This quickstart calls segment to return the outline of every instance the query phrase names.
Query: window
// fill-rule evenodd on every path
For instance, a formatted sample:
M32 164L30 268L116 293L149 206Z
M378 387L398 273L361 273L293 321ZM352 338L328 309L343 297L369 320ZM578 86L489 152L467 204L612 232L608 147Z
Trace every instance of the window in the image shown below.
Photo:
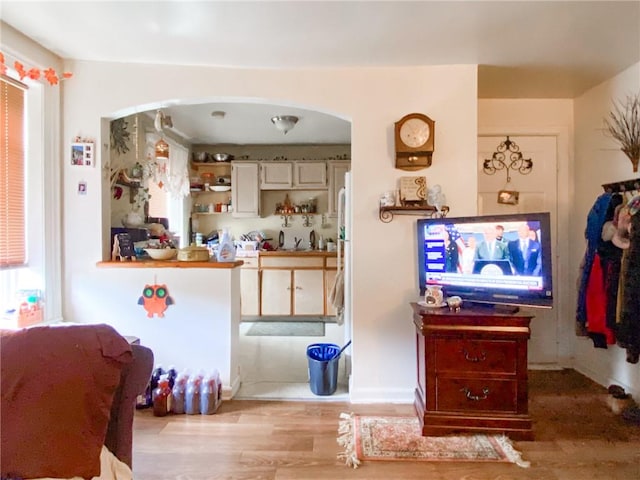
M26 262L25 235L25 95L26 87L18 82L3 76L0 80L0 211L0 268L23 266Z

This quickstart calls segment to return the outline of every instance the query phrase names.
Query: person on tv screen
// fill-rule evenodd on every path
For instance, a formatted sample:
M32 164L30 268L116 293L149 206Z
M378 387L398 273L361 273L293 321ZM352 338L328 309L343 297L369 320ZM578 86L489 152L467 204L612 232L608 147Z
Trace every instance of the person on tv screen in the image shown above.
M509 251L513 267L516 273L520 275L537 276L541 275L541 257L540 253L541 247L540 243L532 237L531 232L535 235L535 231L531 230L527 223L523 223L518 228L518 239L509 242Z
M445 228L443 231L445 250L445 272L454 273L458 272L459 257L458 246L451 238L450 232Z
M473 234L469 236L462 252L462 260L461 258L462 272L464 274L469 274L473 273L477 245L475 236Z
M484 240L478 246L476 250L476 260L509 260L509 252L507 244L497 240L497 231L495 225L487 225L484 230Z

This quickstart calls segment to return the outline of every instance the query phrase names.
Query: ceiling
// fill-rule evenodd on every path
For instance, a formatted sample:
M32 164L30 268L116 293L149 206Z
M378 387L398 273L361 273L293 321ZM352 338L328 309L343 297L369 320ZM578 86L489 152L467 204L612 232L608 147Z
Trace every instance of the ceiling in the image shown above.
M62 2L58 1L32 2L2 0L0 19L63 58L98 61L269 68L313 68L366 66L402 66L448 64L479 64L478 93L480 98L573 98L640 61L640 1L511 1L294 1L226 1ZM225 105L174 106L167 109L177 130L193 143L349 143L350 131L348 122L321 113L275 106L230 103ZM299 124L285 136L274 128L269 119L276 114L300 115ZM214 120L210 114L214 109L228 112L223 120ZM253 138L248 142L241 132L250 130Z

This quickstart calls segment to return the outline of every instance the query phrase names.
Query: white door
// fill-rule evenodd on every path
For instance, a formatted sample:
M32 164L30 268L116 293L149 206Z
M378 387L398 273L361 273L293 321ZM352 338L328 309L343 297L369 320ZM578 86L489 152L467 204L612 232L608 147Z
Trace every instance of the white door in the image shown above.
M522 174L516 170L509 171L511 181L507 185L507 172L501 169L491 176L483 172L483 163L485 159L490 159L500 144L506 140L506 136L481 136L478 140L478 211L480 215L536 212L550 212L552 237L554 298L558 301L560 297L557 275L558 244L557 239L557 138L553 136L509 136L510 140L518 146L524 158L533 160L533 168L529 174ZM535 316L531 322L531 337L528 350L529 363L542 364L556 363L558 359L559 328L556 309L538 309L527 309ZM520 193L517 205L498 204L497 199L499 190L516 191ZM506 158L505 163L510 164L509 155L505 152Z

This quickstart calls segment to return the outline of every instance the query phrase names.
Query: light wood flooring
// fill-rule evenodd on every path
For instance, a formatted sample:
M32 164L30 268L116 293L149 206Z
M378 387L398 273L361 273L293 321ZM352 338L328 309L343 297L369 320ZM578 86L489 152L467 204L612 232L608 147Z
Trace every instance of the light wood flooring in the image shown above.
M216 415L207 416L193 415L154 417L149 410L137 411L134 422L134 476L136 480L166 479L189 480L333 480L344 479L391 480L500 480L525 479L548 480L640 480L640 427L627 424L607 408L605 389L572 370L557 371L533 371L529 373L529 409L534 422L535 441L518 441L513 444L532 465L526 470L513 464L460 462L365 462L355 471L335 458L341 447L336 443L339 413L412 415L413 406L388 404L364 405L339 402L238 400L224 402Z

